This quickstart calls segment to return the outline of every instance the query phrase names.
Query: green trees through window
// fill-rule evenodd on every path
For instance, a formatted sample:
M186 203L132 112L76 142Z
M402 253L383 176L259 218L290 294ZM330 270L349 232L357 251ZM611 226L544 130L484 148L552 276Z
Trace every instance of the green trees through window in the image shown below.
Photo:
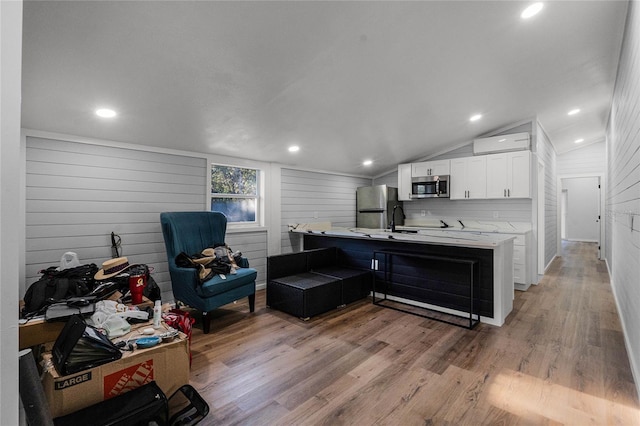
M258 193L258 170L238 167L216 165L212 165L211 172L211 210L224 212L229 222L244 223L257 223Z

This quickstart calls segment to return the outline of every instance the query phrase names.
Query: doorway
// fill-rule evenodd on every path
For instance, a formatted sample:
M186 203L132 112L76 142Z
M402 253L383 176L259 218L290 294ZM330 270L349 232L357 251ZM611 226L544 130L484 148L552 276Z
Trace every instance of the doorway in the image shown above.
M601 258L601 235L602 231L601 210L602 197L601 192L601 176L581 176L579 177L561 177L560 218L560 234L562 240L581 242L590 242L597 243L598 249L598 257Z

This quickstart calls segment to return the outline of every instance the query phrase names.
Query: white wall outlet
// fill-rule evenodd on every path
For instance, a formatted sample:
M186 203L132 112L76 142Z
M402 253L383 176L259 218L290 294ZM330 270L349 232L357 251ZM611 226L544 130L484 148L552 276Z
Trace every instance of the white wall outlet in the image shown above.
M426 216L426 212L425 210L421 210L421 215L422 217Z
M493 211L493 218L499 218L499 212L497 211Z

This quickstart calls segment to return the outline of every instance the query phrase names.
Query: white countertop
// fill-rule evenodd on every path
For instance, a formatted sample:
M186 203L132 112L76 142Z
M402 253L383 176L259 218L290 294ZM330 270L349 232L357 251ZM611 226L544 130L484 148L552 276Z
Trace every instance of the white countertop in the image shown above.
M368 239L378 239L413 242L419 243L447 245L463 247L484 248L494 248L502 245L506 242L512 240L516 237L497 234L493 235L489 234L464 234L446 229L432 230L422 229L409 233L397 232L393 233L386 229L346 228L333 227L329 229L321 230L309 229L303 226L302 229L292 228L291 232L306 234L313 234Z

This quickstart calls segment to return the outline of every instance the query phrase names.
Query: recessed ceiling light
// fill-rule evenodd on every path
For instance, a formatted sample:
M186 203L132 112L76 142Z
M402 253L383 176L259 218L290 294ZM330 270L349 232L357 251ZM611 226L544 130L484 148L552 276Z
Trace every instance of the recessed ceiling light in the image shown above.
M288 151L293 153L294 152L298 152L300 148L298 147L300 146L290 146L288 149Z
M582 138L578 139L577 139L573 142L577 144L578 144L584 141L584 139Z
M112 118L116 116L117 115L115 111L110 109L103 108L95 110L95 114L97 115L104 118Z
M369 166L372 165L373 161L371 160L366 160L361 163L365 166Z
M472 116L471 116L469 120L472 122L476 121L482 118L482 115L480 114L476 114Z
M571 116L572 115L578 114L581 110L579 108L575 108L575 109L570 110L567 114Z
M521 14L521 18L524 19L528 19L532 17L540 12L544 6L543 2L536 2L527 7Z

